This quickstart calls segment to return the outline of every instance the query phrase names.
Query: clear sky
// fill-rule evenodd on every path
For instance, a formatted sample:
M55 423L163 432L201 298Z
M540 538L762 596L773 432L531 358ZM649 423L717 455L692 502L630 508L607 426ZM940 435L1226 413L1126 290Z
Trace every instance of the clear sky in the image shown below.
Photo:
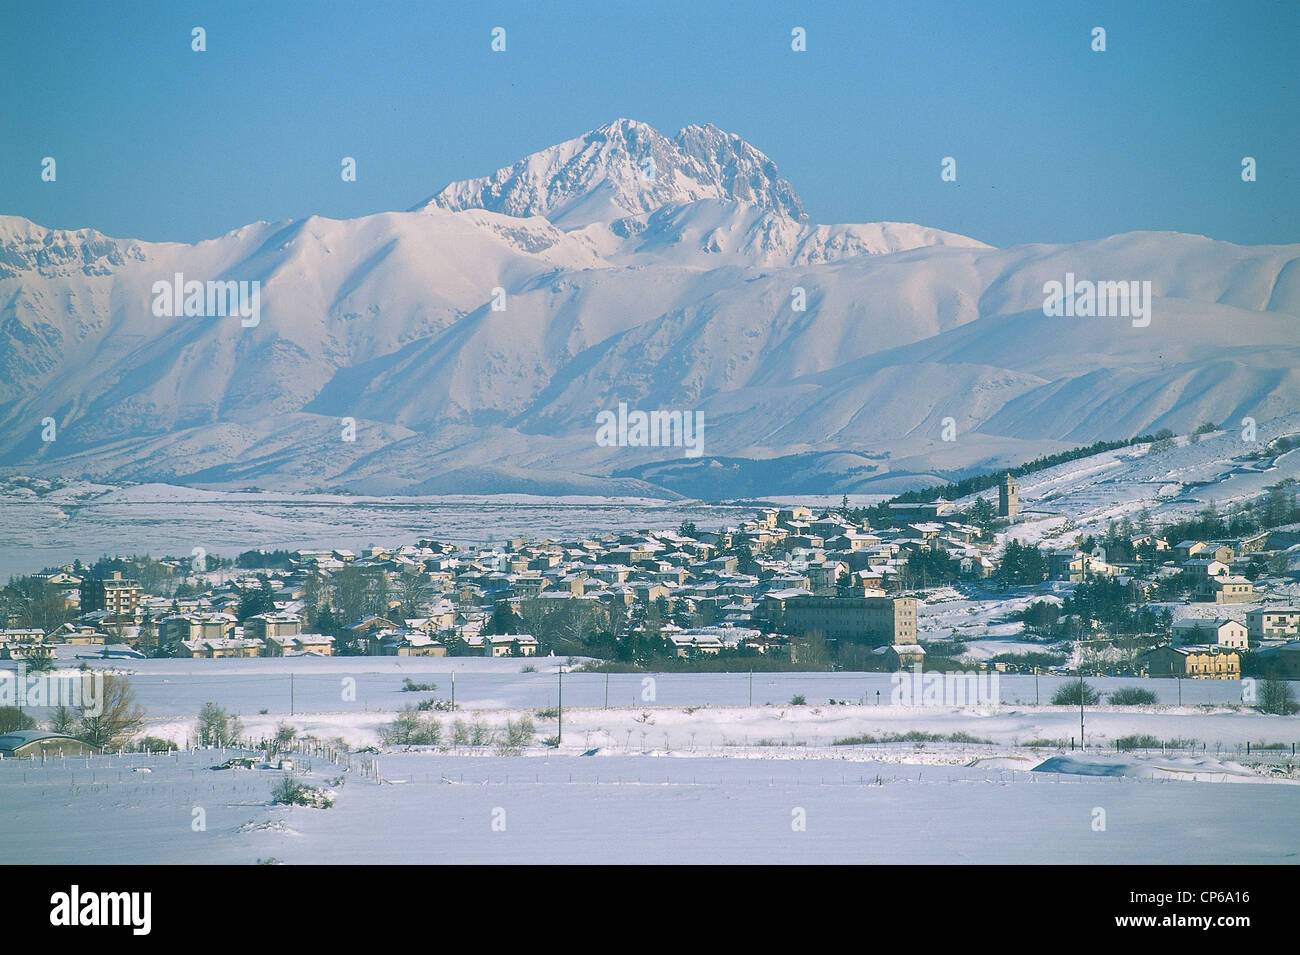
M319 216L348 217L413 206L453 180L480 175L621 116L642 120L671 135L684 124L710 122L739 134L774 159L816 222L913 221L970 235L994 244L1073 241L1138 229L1178 230L1250 244L1300 241L1300 1L1087 3L1059 0L977 2L725 3L706 0L480 3L113 2L5 1L0 10L0 211L51 225L154 240L197 241L254 221ZM343 155L358 159L358 182L344 183L338 174ZM490 51L490 30L506 27L507 52ZM940 160L957 159L957 183L941 182ZM1256 158L1258 182L1241 182L1243 156ZM191 51L193 26L207 29L207 52ZM807 30L807 52L791 51L791 28ZM57 160L57 182L41 182L41 159ZM1090 50L1094 26L1106 28L1106 53Z

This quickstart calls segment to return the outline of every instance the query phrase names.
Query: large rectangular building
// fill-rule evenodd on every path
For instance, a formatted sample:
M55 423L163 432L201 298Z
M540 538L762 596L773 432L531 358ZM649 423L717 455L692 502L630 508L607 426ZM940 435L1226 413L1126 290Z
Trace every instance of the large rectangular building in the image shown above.
M84 613L100 610L106 611L111 619L134 619L142 596L142 590L137 580L123 579L120 572L113 572L111 577L103 579L84 579L80 586L80 608Z
M1151 677L1178 677L1198 679L1236 679L1240 677L1240 655L1234 650L1224 649L1217 646L1183 647L1166 645L1139 655L1139 665Z
M784 601L784 619L787 629L804 634L820 632L828 639L868 644L874 647L889 645L910 645L916 643L917 603L913 597L823 597L809 596L792 598Z

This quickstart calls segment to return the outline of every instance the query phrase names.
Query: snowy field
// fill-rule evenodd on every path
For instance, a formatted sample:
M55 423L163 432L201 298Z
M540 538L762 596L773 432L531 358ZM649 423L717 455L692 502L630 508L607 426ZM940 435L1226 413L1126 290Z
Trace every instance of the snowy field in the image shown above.
M118 486L80 482L40 496L25 488L9 486L0 491L0 578L124 551L155 556L189 555L195 546L228 558L248 549L348 548L357 552L370 545L395 546L426 537L462 544L495 544L514 536L561 539L629 529L676 529L684 519L705 530L735 524L753 516L755 503L705 504L693 501L587 497L546 498L526 495L381 497L259 491L230 492L154 484ZM1299 413L1259 423L1257 441L1248 444L1237 431L1212 432L1193 445L1183 436L1171 450L1148 456L1145 444L1106 452L1021 477L1022 519L1010 532L1024 542L1053 547L1070 546L1078 533L1104 533L1109 521L1136 518L1144 507L1156 522L1186 517L1213 501L1222 511L1228 503L1254 497L1285 478L1300 478L1300 449L1255 461L1246 456L1278 436L1300 433ZM835 508L839 495L773 498L773 503ZM877 503L881 495L850 495L853 505ZM957 502L965 507L975 499L973 494Z
M117 487L82 483L39 496L21 487L0 492L0 580L81 559L88 564L106 553L188 557L196 546L214 555L232 557L248 549L348 549L358 552L371 545L396 546L424 537L461 544L496 544L516 535L536 539L576 537L627 529L676 530L685 519L705 529L735 523L753 516L753 505L721 505L620 498L542 498L519 495L469 497L351 497L342 495L215 491L158 484Z
M1239 682L1197 681L1170 680L1090 679L1103 694L1131 684L1154 689L1164 704L1143 707L1095 706L1085 709L1087 752L1070 748L1079 727L1078 709L1034 704L1034 677L1001 676L998 705L891 705L891 674L821 673L606 675L570 672L563 675L563 738L556 747L541 742L559 732L560 660L365 658L132 662L124 667L149 718L143 732L190 744L198 709L210 701L240 715L250 738L270 736L282 720L320 742L293 758L302 781L333 790L336 804L329 810L271 805L271 788L285 773L271 768L212 770L237 750L0 762L0 862L304 863L413 862L1300 862L1300 766L1290 748L1300 737L1300 721L1241 708ZM428 712L444 729L442 747L382 746L378 731L405 703L450 696L454 671L457 710ZM536 724L536 740L512 756L487 746L450 745L452 722L479 723L492 733L526 714ZM1156 737L1166 747L1116 751L1115 739L1137 733ZM403 691L405 678L438 685L436 691ZM1066 678L1039 678L1043 699ZM1093 829L1097 809L1105 810L1105 830ZM341 738L352 751L333 752ZM354 680L355 700L342 691Z
M456 705L465 710L538 709L559 704L561 658L526 659L359 657L196 660L172 659L130 660L80 660L75 657L95 647L59 647L60 673L71 676L81 664L128 676L146 713L155 720L195 715L204 702L215 702L238 714L256 717L264 708L272 719L294 712L381 716L429 696L450 700L454 678ZM615 674L567 672L562 676L565 708L644 708L726 707L780 708L799 694L810 708L835 700L849 707L888 708L894 677L891 673L829 672ZM1154 691L1163 704L1207 705L1228 706L1241 703L1241 681L1090 677L1086 681L1104 695L1127 685ZM999 700L1004 706L1046 703L1059 685L1075 682L1073 677L998 674ZM437 685L435 692L403 691L404 680ZM16 666L5 660L0 670Z
M382 782L360 775L356 756L350 769L319 759L298 759L304 781L333 789L337 802L329 809L269 805L271 788L283 773L264 769L213 771L225 754L204 751L167 757L126 756L32 764L9 760L0 765L0 863L335 863L1052 863L1293 863L1300 859L1300 786L1276 784L1238 785L1125 775L1084 775L991 765L919 766L866 762L548 756L468 758L426 753L385 754L378 759ZM1099 766L1106 773L1143 769L1141 759ZM195 832L197 808L205 828ZM1105 830L1094 828L1103 810Z

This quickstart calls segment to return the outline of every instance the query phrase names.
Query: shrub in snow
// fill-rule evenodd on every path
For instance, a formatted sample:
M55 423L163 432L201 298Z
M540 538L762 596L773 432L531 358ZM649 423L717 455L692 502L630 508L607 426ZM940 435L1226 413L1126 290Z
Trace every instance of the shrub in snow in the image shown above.
M333 793L318 787L302 783L291 776L285 776L271 789L272 804L299 805L314 808L330 808L334 803Z
M532 745L535 735L535 727L531 718L525 715L517 721L507 720L505 734L498 742L498 755L520 755L525 747Z
M436 691L438 685L430 683L416 683L409 678L404 678L402 690L405 692L414 692L418 691L431 692Z
M453 724L452 729L451 743L455 746L469 745L469 731L468 726L463 719L456 719Z
M178 749L177 744L173 741L152 736L146 736L135 742L133 749L137 752L147 753L170 752Z
M442 739L442 727L436 720L429 716L422 715L417 708L408 706L399 711L393 722L383 725L379 731L381 740L387 745L437 745Z
M452 711L457 707L449 701L433 698L429 698L418 703L416 708L422 711L434 710L439 711Z
M1078 706L1081 702L1086 705L1096 705L1100 699L1098 692L1088 684L1073 681L1058 688L1051 700L1052 705L1069 705Z
M480 747L490 745L498 740L497 734L480 718L476 717L471 724L462 719L456 719L451 726L449 744L455 746ZM528 726L532 727L532 720L527 717L521 717L521 723L526 721Z
M1110 693L1108 697L1108 703L1115 705L1149 705L1158 703L1158 697L1153 691L1138 687L1127 687Z

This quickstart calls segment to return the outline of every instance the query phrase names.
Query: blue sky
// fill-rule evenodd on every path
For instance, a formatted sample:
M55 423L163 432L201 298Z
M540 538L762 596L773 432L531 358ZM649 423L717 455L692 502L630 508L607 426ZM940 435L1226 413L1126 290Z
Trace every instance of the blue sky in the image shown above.
M253 221L321 215L340 218L409 207L453 180L482 174L623 115L644 121L670 135L687 123L710 122L741 135L775 160L816 222L912 221L967 234L995 244L1077 241L1137 229L1178 230L1249 244L1300 242L1300 3L1276 2L729 3L713 2L489 3L60 3L7 1L0 15L4 105L0 118L0 210L47 225L157 240L197 241ZM340 181L341 157L358 158L358 182ZM806 27L808 52L790 51L791 27ZM490 52L490 29L507 28L507 52ZM1241 157L1257 159L1258 182L1241 182ZM943 156L957 158L957 183L940 181ZM207 29L207 53L189 49L193 26ZM57 183L40 181L44 156L57 159ZM1107 29L1107 52L1090 50L1090 30Z

